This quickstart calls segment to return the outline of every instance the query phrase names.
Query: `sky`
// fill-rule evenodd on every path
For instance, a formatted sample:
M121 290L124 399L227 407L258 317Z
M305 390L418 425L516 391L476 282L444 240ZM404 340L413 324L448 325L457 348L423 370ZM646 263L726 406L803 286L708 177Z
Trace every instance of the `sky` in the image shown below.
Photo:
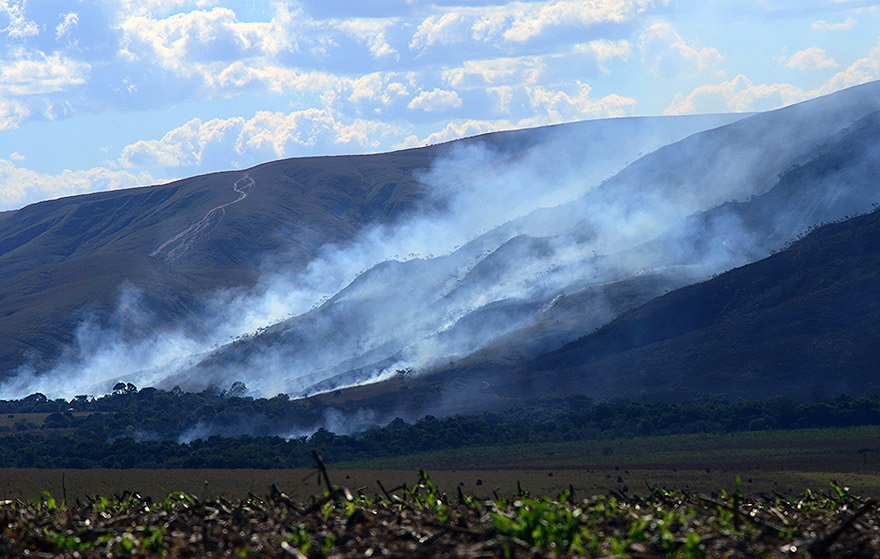
M0 210L16 209L41 200L82 193L162 183L209 172L243 168L285 157L381 152L436 143L486 132L608 117L764 111L880 78L880 2L845 0L437 0L0 0Z

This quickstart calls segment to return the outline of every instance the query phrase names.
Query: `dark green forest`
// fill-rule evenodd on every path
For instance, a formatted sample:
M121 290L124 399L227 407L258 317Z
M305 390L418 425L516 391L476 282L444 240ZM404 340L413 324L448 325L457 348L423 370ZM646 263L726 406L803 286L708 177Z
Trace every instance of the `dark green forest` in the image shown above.
M430 415L411 423L399 419L352 434L336 434L320 426L329 415L341 413L305 400L290 400L284 394L269 399L241 396L244 386L234 385L230 390L189 393L119 384L108 396L50 400L40 393L16 401L0 401L0 467L89 468L277 468L311 466L313 449L320 451L329 462L346 462L465 447L598 440L638 436L855 426L880 424L880 396L846 397L807 403L783 399L729 402L713 397L684 403L600 402L581 396L530 401L499 413L439 418ZM344 416L336 422L345 425Z

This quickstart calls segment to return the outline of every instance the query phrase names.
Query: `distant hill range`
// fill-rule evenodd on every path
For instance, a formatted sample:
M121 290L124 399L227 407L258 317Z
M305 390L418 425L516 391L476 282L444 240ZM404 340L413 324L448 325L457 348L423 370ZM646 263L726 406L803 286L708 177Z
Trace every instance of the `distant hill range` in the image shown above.
M312 401L346 412L364 412L387 419L498 408L524 398L580 393L603 399L679 400L701 396L814 398L867 391L879 382L873 356L878 344L880 225L875 209L880 197L880 83L870 83L779 110L760 114L603 120L481 136L447 144L386 154L285 160L242 171L202 176L166 185L44 202L0 215L0 369L9 375L28 362L35 373L15 381L20 390L63 386L66 378L76 392L117 379L196 391L243 380L255 395L322 394ZM227 343L211 335L218 290L292 291L320 276L320 264L333 258L368 264L303 310ZM83 323L126 332L117 342L192 331L205 343L187 358L158 367L110 371L95 379L64 375L104 350L98 342L83 343ZM135 311L117 312L127 285L137 292Z

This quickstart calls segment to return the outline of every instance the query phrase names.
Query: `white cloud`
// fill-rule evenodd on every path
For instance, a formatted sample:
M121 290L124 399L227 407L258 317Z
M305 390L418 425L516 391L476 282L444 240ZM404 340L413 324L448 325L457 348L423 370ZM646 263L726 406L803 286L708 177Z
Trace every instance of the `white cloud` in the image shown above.
M500 58L484 60L466 60L458 67L446 69L441 74L443 81L453 87L468 87L488 85L511 84L533 84L537 82L541 75L546 69L546 62L542 57L534 56L513 58Z
M389 42L387 35L388 28L396 23L392 20L370 19L362 19L347 20L336 23L337 28L367 45L370 52L373 57L378 59L391 57L391 58L399 59L399 53Z
M535 85L549 77L560 78L573 77L578 74L571 69L586 71L590 66L605 72L602 64L614 58L625 59L631 55L631 47L628 41L616 41L599 40L586 43L575 44L566 51L549 55L544 55L465 60L458 66L444 69L441 74L443 82L452 87L463 88L495 87L501 85Z
M441 13L428 16L420 23L409 45L413 50L424 50L434 45L446 45L469 42L496 43L524 43L543 35L555 28L583 28L603 24L620 24L628 22L653 7L667 4L667 0L556 0L558 1L518 2L469 8L459 7L445 9Z
M517 128L517 123L509 120L488 120L470 119L468 120L458 120L447 123L443 128L421 139L414 135L409 136L396 146L395 149L400 149L419 146L436 144L460 138L482 134L495 131Z
M32 58L28 58L6 61L0 66L0 93L11 95L30 95L52 93L62 91L72 86L85 83L90 68L89 64L65 57L56 52L51 55L39 53Z
M585 27L602 23L624 23L655 5L665 4L665 1L643 0L577 0L567 1L538 3L516 3L515 15L511 24L504 34L505 39L516 42L522 42L540 35L549 28L561 26L572 26Z
M644 64L656 75L667 77L674 77L680 74L694 74L708 71L716 75L722 74L719 67L725 58L717 49L709 47L702 47L699 43L689 44L681 37L671 24L664 22L653 23L639 38L639 47Z
M299 155L334 153L345 150L357 152L379 148L383 139L399 135L401 131L392 125L361 119L339 119L328 109L307 109L288 113L261 111L250 119L235 117L227 119L213 119L206 122L196 118L168 132L160 140L143 140L124 147L120 162L127 167L156 167L173 168L225 164L224 168L249 166L267 160Z
M448 12L441 15L431 15L420 23L409 45L411 49L424 49L435 44L448 44L464 42L471 37L470 31L475 23L458 12Z
M98 168L82 170L66 170L56 174L42 174L16 164L22 159L14 155L8 160L0 158L0 208L17 208L34 202L79 194L104 191L150 184L154 184L152 177L146 172L134 173L127 171Z
M820 20L814 21L811 25L812 30L834 31L844 31L852 29L857 25L857 21L853 17L849 17L842 22L831 22L824 20Z
M626 40L615 41L605 40L598 40L583 44L575 45L575 51L583 53L591 53L596 56L597 60L602 63L612 59L620 59L625 60L630 57L632 49L631 44Z
M237 60L259 49L261 31L265 32L266 24L248 24L238 22L234 11L226 7L178 14L159 20L144 16L130 17L119 25L125 34L123 45L127 54L135 59L155 60L163 67L179 75L189 76L198 72L199 65L213 62Z
M633 115L637 104L636 100L616 94L612 94L594 101L590 96L592 89L588 84L578 83L573 92L552 89L547 87L537 87L527 89L532 108L539 114L546 114L546 121L541 124L557 123L576 120L604 117L615 117Z
M170 131L160 140L139 141L124 148L121 160L126 167L162 167L169 168L198 165L202 162L206 148L212 144L223 143L230 132L234 135L243 127L245 119L239 117L230 119L213 119L203 123L200 119L193 119L181 126Z
M827 81L819 90L822 93L830 93L851 86L875 80L880 79L880 42L869 51L868 55L855 61L844 70L840 72Z
M0 31L7 34L10 38L17 39L22 39L38 35L40 31L39 26L33 21L28 19L25 14L26 0L4 0L0 5L0 14L5 14L9 20L7 26Z
M485 119L459 119L449 122L441 129L421 138L416 135L410 135L397 145L395 149L440 143L464 137L497 131L542 126L575 120L627 116L634 115L637 103L634 99L614 94L595 100L590 97L592 90L588 85L579 83L571 91L557 90L544 87L515 87L509 86L493 89L495 95L516 98L528 107L527 116L521 118Z
M677 94L666 110L666 114L691 114L725 112L743 112L767 110L804 100L810 95L802 89L790 84L779 83L775 84L755 84L743 74L739 74L734 79L716 84L707 84L697 88L687 95Z
M56 26L56 38L61 39L71 32L79 23L79 15L74 12L64 14L60 14L59 19L63 20Z
M734 79L716 84L708 84L698 87L688 94L676 94L672 102L666 109L666 114L685 114L723 112L740 112L769 110L799 102L814 97L831 93L849 87L880 79L880 42L864 57L856 60L844 70L836 74L815 89L805 89L788 83L756 84L743 74L737 75ZM815 55L820 61L824 52L816 48L820 52L816 55L806 54L805 59Z
M811 47L799 51L789 56L784 56L779 59L786 67L801 70L813 70L826 68L837 67L838 65L836 61L826 53L824 49L817 47Z
M18 127L30 114L30 110L23 104L16 100L5 100L0 97L0 131L13 129Z
M369 107L378 108L391 106L398 102L402 102L410 97L410 90L416 88L414 75L376 72L364 75L356 79L338 79L333 88L339 94L334 96L325 95L324 99L327 104L339 109L345 109L334 101L344 98L357 107Z
M118 6L118 12L121 18L133 15L138 16L145 15L154 16L167 14L179 9L189 7L202 8L209 7L218 3L213 0L116 0L115 5Z
M408 106L409 110L420 110L428 112L438 112L462 107L462 101L457 92L448 90L436 89L436 88L431 91L421 91L419 95L412 99Z

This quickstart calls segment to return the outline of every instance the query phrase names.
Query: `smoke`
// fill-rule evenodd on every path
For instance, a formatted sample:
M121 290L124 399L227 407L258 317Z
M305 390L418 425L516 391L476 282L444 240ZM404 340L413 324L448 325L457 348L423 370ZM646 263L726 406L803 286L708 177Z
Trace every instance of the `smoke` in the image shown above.
M562 313L562 302L589 298L590 307L575 310L581 334L601 325L639 298L606 296L639 284L644 298L764 257L809 225L843 216L842 212L867 211L877 195L872 180L853 184L853 169L847 169L848 203L835 205L841 186L826 173L814 184L809 207L793 203L799 196L777 194L795 170L805 168L838 145L857 140L844 130L877 106L878 95L862 94L745 118L729 116L606 120L530 133L541 140L526 145L513 136L456 144L421 178L432 194L420 210L401 222L368 227L348 246L325 246L303 271L267 267L255 289L218 292L199 317L200 328L164 327L133 285L121 288L119 308L109 317L90 317L78 326L76 341L49 372L25 368L0 387L0 398L19 397L39 390L51 397L103 393L120 380L144 386L198 390L245 381L254 396L304 395L391 377L401 370L425 371L463 358ZM345 430L352 420L329 412L324 423ZM186 436L200 437L212 427L202 425ZM375 421L365 409L358 424ZM257 183L250 195L261 194Z

